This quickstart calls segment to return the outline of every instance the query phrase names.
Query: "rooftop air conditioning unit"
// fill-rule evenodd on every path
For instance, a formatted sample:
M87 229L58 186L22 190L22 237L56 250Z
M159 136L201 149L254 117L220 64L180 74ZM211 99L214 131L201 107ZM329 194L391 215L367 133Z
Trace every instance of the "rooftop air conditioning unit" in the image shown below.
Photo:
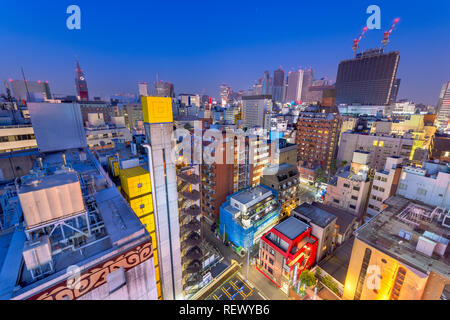
M33 270L52 262L52 254L50 241L48 236L42 236L35 242L31 242L27 241L24 246L23 252L23 256L26 266L28 270Z

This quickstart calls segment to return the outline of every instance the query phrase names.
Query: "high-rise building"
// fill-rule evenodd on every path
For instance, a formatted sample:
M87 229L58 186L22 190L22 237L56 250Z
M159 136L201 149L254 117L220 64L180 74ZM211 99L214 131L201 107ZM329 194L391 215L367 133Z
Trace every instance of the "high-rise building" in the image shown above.
M255 186L259 184L265 166L267 165L269 157L269 147L264 137L255 135L242 136L230 134L230 137L227 137L225 129L221 127L222 140L215 148L218 150L223 149L223 153L207 151L214 154L214 161L207 163L204 158L202 166L202 208L203 216L211 222L218 220L219 216L219 209L222 203L225 202L227 196L250 186ZM204 141L203 146L204 150L213 146L212 141Z
M304 72L304 71L300 69L297 71L293 71L289 72L287 80L287 86L286 99L284 99L288 102L300 102L302 97L303 80Z
M242 118L244 127L251 128L258 127L270 130L270 125L272 109L272 99L271 95L259 95L255 96L242 96Z
M302 102L306 102L308 94L310 88L313 84L314 78L314 72L312 68L308 68L310 69L305 69L303 72L303 77L301 93L301 100Z
M314 166L319 165L328 173L330 169L332 160L335 156L339 136L340 120L337 114L331 110L322 109L317 107L308 107L305 111L300 113L297 123L296 142L298 148L298 152L297 156L298 166L310 165ZM320 112L322 110L325 112Z
M86 79L82 70L79 64L78 59L76 62L76 74L75 81L78 99L81 101L88 101L89 99L88 88Z
M161 97L166 97L175 98L174 85L171 83L160 80L154 83L154 96Z
M157 245L158 249L158 261L160 270L163 299L168 300L182 299L183 295L181 255L180 232L180 221L179 217L177 183L175 160L173 156L173 126L172 99L168 97L141 97L145 127L148 144L144 146L148 152L148 157L152 191L153 208L155 215Z
M273 81L272 94L272 98L274 102L278 102L279 103L284 102L284 94L285 96L284 87L284 72L281 68L274 71Z
M37 81L29 81L13 80L11 79L5 83L6 88L11 92L12 96L18 101L24 100L30 102L36 102L53 99L52 98L48 81L43 82L39 80Z
M402 79L396 78L394 81L392 89L390 98L389 103L395 103L397 100L397 98L400 86L401 80Z
M269 71L265 70L263 75L262 82L262 94L266 95L270 95L272 92L271 87L272 89L272 79L270 76L270 75Z
M222 84L220 87L220 102L223 108L225 106L229 103L231 92L232 92L231 87L226 84Z
M450 132L449 124L450 122L450 81L443 85L439 98L436 113L437 114L436 125L439 129L439 130L447 133Z
M139 96L148 96L150 95L149 84L146 82L139 82L138 84Z
M371 49L359 54L353 59L343 61L339 64L336 81L336 87L337 93L336 100L336 104L351 104L374 105L385 105L389 103L393 97L393 93L396 74L400 57L399 52L394 52L384 53L382 49Z

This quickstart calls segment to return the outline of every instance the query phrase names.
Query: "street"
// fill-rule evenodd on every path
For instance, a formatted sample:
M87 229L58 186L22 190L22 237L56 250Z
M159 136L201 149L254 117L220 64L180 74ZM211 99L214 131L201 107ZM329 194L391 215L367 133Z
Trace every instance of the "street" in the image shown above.
M211 232L210 227L206 222L202 222L202 230L203 238L215 247L221 254L223 256L226 263L230 264L232 259L238 261L242 266L239 273L245 278L247 273L247 256L242 257L233 251L232 246L225 246L222 241L216 238L215 234ZM257 290L271 300L287 300L288 296L282 292L279 288L262 274L256 268L251 266L248 273L248 281L251 285L255 286ZM257 257L258 252L251 252L251 258ZM247 300L252 300L252 297L248 297Z

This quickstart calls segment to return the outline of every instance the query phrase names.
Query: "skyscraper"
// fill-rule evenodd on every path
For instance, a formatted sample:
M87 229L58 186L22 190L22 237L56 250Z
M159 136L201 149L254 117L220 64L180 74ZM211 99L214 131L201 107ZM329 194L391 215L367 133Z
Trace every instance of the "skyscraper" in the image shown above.
M81 68L80 67L78 60L76 62L76 76L75 80L77 92L78 99L81 101L88 101L89 99L87 83L83 72Z
M150 94L149 86L147 82L139 82L138 84L139 96L149 96Z
M337 94L336 99L336 104L384 105L390 103L400 56L398 51L386 53L381 49L371 49L359 54L353 59L343 61L339 64L336 83Z
M272 98L274 102L283 102L284 100L284 70L280 69L274 71L273 81Z
M303 79L301 93L301 98L302 102L305 102L307 99L308 92L309 88L313 85L314 76L314 72L312 68L308 68L310 69L305 69L303 72Z
M265 70L263 75L262 82L262 94L266 95L270 95L271 93L271 79L269 71Z
M226 84L222 84L220 87L220 101L222 106L226 106L229 101L230 96L232 89L231 91L231 87Z
M448 131L449 122L450 116L450 81L443 85L439 98L436 114L437 114L436 123L437 127L441 130L444 131Z
M298 166L311 166L315 167L319 164L326 172L330 171L332 158L335 158L340 126L340 121L336 112L328 108L320 108L315 106L307 108L305 112L300 113L297 124L296 143L298 147L298 155L297 153Z
M36 102L40 100L51 99L52 97L49 85L47 81L44 82L40 81L32 81L14 80L11 79L7 82L5 82L5 87L10 90L14 98L18 101L25 100L29 102Z
M174 98L175 96L174 87L172 83L160 80L154 83L155 96L160 97L167 97Z
M304 71L300 69L297 71L293 71L289 72L288 77L286 100L287 102L296 101L300 101L302 96L303 77Z

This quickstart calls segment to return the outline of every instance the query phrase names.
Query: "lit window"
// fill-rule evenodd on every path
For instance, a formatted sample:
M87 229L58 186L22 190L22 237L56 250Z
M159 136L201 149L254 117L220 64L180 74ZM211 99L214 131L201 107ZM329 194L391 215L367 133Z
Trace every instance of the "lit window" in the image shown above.
M377 146L378 142L378 140L374 140L373 145L373 146Z

